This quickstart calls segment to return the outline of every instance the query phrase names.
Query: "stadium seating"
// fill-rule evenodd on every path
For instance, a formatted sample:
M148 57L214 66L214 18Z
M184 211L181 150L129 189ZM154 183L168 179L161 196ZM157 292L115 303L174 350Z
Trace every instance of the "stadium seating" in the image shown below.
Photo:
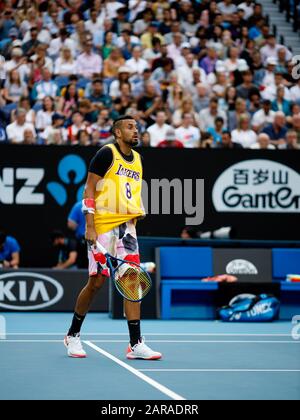
M218 289L218 284L211 282L201 282L202 278L213 275L213 248L209 247L184 247L169 246L156 249L157 273L158 283L161 287L161 319L182 318L214 319L215 315L215 296ZM281 282L281 308L280 319L288 319L300 309L300 284L286 282L286 274L300 274L300 249L284 248L274 248L272 251L272 273L273 281Z
M300 274L300 249L293 249L277 248L273 248L272 253L273 279L273 280L278 281L282 281L286 280L286 276L289 274Z
M217 283L202 283L200 279L212 275L213 271L213 267L212 248L208 247L162 247L157 250L158 271L159 279L161 286L161 319L172 319L172 301L177 290L181 296L188 297L184 292L189 291L194 295L197 294L197 301L199 310L196 317L210 318L214 318L213 301L213 292L217 290ZM178 312L178 317L182 316L181 312Z

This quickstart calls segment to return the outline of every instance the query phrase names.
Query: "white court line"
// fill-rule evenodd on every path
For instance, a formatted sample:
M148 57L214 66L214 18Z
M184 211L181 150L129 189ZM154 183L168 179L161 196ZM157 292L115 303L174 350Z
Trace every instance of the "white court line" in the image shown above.
M185 398L176 393L154 380L150 378L131 366L112 355L89 341L84 341L85 344L92 348L99 353L113 361L133 374L141 379L161 392L174 400L186 400Z
M43 340L39 339L0 339L0 344L3 343L63 343L63 338L59 340L51 340L47 339Z
M294 372L300 372L300 368L299 370L291 369L157 369L153 368L155 369L139 369L140 372L215 372L220 373L225 372L223 373L230 372L263 372L261 373L269 372L273 372L277 373L282 372L284 373L289 372L287 373Z
M202 343L206 344L211 343L215 344L219 343L224 344L228 343L229 344L289 344L300 344L300 341L293 340L287 341L281 340L283 341L259 340L256 341L248 340L243 341L239 340L147 340L147 342L152 343L187 343L191 344L196 343ZM0 340L0 344L2 342L27 343L25 342L31 343L29 342L36 343L44 343L42 342L51 343L59 343L63 342L63 339L58 340L54 340L24 339L3 339L5 340ZM128 343L128 340L93 340L93 342L98 343Z
M145 332L145 335L150 336L209 336L229 336L236 337L234 336L241 337L290 337L292 334L267 334L235 333L159 333ZM6 335L24 335L42 336L61 335L65 336L66 332L36 333L24 332L26 333L18 332L13 333L6 333ZM119 333L117 332L115 333L82 333L82 336L128 336L128 333L124 332Z

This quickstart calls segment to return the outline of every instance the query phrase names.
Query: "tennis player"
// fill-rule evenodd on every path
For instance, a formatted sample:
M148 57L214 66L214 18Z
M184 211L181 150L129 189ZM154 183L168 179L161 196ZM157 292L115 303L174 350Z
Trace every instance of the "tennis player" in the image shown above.
M111 255L130 262L140 263L139 252L135 226L137 220L145 215L141 197L142 185L142 166L140 154L131 149L138 144L138 130L136 120L129 116L123 116L114 121L112 130L116 143L104 146L99 150L91 161L85 187L83 203L83 211L86 216L86 229L85 238L89 244L96 244L97 239ZM73 320L64 342L70 357L82 358L87 357L80 340L80 332L83 321L97 292L110 275L95 259L90 247L88 245L89 271L89 278L87 284L80 293L77 300ZM130 340L126 355L128 359L143 359L152 360L161 358L161 353L153 351L145 343L145 339L141 336L140 319L140 302L132 302L124 299L124 307L128 325Z

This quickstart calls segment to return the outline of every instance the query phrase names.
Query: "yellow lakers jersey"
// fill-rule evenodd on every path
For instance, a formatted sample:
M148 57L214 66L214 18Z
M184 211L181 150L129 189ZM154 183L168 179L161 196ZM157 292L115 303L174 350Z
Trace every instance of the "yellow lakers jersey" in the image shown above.
M103 147L110 147L113 154L113 158L112 163L105 175L99 182L96 187L95 197L96 205L96 209L94 217L95 228L97 233L101 234L109 231L125 222L144 215L141 196L142 190L142 166L140 154L133 150L133 162L126 161L118 150L115 145L110 144Z

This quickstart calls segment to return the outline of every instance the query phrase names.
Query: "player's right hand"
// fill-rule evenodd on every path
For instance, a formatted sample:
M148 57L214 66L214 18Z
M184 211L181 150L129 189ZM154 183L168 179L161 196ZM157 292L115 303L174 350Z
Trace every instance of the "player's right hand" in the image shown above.
M85 236L86 241L93 245L96 245L97 235L97 233L94 227L88 227L87 225L86 229Z

